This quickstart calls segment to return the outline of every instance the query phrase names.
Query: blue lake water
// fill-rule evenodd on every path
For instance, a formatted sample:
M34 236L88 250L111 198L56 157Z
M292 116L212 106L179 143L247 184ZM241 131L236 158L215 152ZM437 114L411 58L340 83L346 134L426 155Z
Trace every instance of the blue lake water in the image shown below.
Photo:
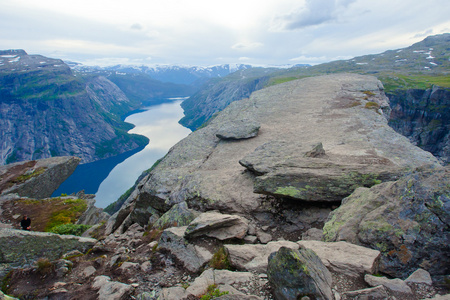
M180 105L182 101L178 100L172 102L145 108L145 111L137 113L127 117L125 121L136 126L128 132L144 135L149 138L150 142L146 147L125 153L115 157L91 163L78 166L74 173L65 181L52 196L57 196L63 193L69 194L83 190L88 194L96 194L96 206L103 208L115 201L127 190L131 187L142 172L150 168L156 161L164 156L172 146L185 137L192 131L182 126L178 122L183 116L183 111Z

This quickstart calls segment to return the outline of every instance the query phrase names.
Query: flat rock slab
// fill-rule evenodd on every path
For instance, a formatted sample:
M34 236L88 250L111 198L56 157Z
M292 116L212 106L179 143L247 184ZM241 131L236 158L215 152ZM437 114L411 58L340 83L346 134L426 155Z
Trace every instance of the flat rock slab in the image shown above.
M189 224L185 232L185 238L191 238L201 236L206 236L216 238L220 240L224 240L234 238L243 239L247 233L248 229L248 220L242 217L234 215L223 214L216 212L207 212L201 214Z
M330 271L334 271L349 276L356 277L363 276L366 274L373 274L377 272L380 259L380 251L367 248L341 241L342 242L324 242L311 240L309 241L301 241L297 242L301 247L313 250L319 257L324 264Z
M252 271L262 273L266 273L267 269L268 259L271 253L278 251L282 247L286 247L292 249L298 249L299 245L293 242L287 241L274 241L264 245L259 244L253 245L224 245L229 255L230 264L234 267L240 270Z
M389 295L385 287L381 285L371 288L370 288L359 290L346 292L342 293L342 299L345 300L362 300L366 299L377 300L382 300L389 299Z
M411 144L408 139L395 132L388 125L382 110L367 109L365 104L371 102L382 108L388 108L388 99L384 94L382 84L375 77L352 74L337 74L300 79L273 86L254 92L249 99L233 102L206 126L192 133L174 146L164 158L142 182L134 210L139 209L139 217L135 221L149 220L152 214L150 207L163 212L168 211L175 204L186 201L189 207L201 211L217 210L230 212L247 213L260 210L263 199L262 194L308 201L340 201L361 186L371 186L380 182L397 178L407 169L413 169L424 164L439 165L438 161L429 153ZM219 139L216 134L228 124L238 124L244 120L254 120L261 125L257 137L232 141ZM314 150L322 142L322 148Z
M38 232L0 228L0 264L6 264L17 267L29 265L41 257L51 260L56 260L62 257L66 253L72 250L77 250L84 252L91 248L97 243L96 239L80 237L71 235L61 235L50 233Z
M402 280L397 278L393 279L389 279L385 277L381 277L373 276L368 274L364 278L364 279L370 286L375 287L381 285L383 286L390 291L396 293L412 295L412 291L410 287Z

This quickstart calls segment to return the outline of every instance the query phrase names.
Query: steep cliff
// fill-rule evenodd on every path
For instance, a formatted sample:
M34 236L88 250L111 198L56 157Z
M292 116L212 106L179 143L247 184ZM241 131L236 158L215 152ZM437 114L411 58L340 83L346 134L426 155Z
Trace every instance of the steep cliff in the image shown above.
M330 207L352 193L359 186L369 187L380 182L397 178L407 170L426 164L438 167L438 162L431 154L413 146L406 138L389 128L384 110L389 111L387 99L383 92L381 83L373 77L350 74L339 74L327 76L307 78L273 86L253 93L249 99L233 102L205 127L196 131L173 147L163 160L140 183L116 216L116 223L109 226L113 230L123 222L125 228L136 221L142 225L155 221L175 205L186 201L190 208L203 211L216 209L222 212L246 214L268 224L277 219L277 230L297 234L315 222L320 225L320 219L327 215ZM285 207L277 211L276 205L269 199L285 199L284 203L298 204L300 211ZM283 227L278 219L281 214L284 219Z
M193 130L199 127L216 113L222 110L232 102L249 97L252 92L261 89L267 85L269 78L267 75L274 71L274 69L269 69L253 68L245 71L239 71L220 80L215 79L208 82L195 94L183 102L182 106L185 116L180 120L180 124Z
M75 76L67 65L60 60L48 58L38 55L28 55L24 50L7 50L0 53L0 165L18 161L69 155L80 157L84 163L116 155L148 144L148 139L142 136L126 134L132 125L120 121L120 115L137 108L140 103L130 101L118 87L104 77L94 76Z
M398 90L388 94L392 110L389 122L389 125L396 131L409 138L412 143L427 151L431 152L435 156L441 159L444 164L450 164L450 90L437 87L424 90L422 89Z

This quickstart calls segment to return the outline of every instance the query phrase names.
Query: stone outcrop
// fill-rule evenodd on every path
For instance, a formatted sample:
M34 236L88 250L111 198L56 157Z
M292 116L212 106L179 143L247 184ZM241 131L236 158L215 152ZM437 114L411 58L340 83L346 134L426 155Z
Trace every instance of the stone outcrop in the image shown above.
M54 157L46 159L20 162L2 166L0 166L0 191L1 195L16 193L20 196L38 199L46 198L50 197L63 181L67 179L73 172L81 160L76 157Z
M61 258L63 254L67 253L71 250L77 250L84 252L93 247L97 240L90 238L85 238L68 235L60 235L51 233L37 232L0 228L0 259L1 271L6 271L10 267L22 267L31 265L40 258L47 258L50 260L55 260Z
M380 271L395 277L405 278L413 271L420 267L435 275L450 274L450 234L449 230L450 220L450 199L449 195L450 177L450 172L448 168L416 170L398 181L382 183L371 188L359 188L350 196L343 200L342 205L330 214L328 222L324 225L324 236L327 241L345 241L380 250L382 254L380 267Z
M372 274L377 273L380 256L380 252L376 250L366 248L356 245L344 242L333 242L329 243L318 241L299 241L298 243L300 247L312 250L317 254L323 263L329 270L352 277L361 277L367 274Z
M398 134L387 125L388 102L380 82L373 77L350 74L335 75L307 78L270 87L253 93L249 99L233 102L205 127L194 132L174 146L165 157L140 184L126 206L130 213L123 212L129 223L137 222L144 226L153 218L158 218L177 203L186 202L191 209L204 211L216 209L223 213L257 214L270 212L265 195L278 198L322 203L340 201L361 186L369 187L380 182L396 179L407 170L426 164L438 166L438 162L431 154L411 145L408 139ZM224 124L236 123L250 119L261 125L257 137L233 141L219 139L216 135ZM305 155L313 150L317 155ZM315 148L321 142L323 147Z
M270 283L274 290L273 292L275 299L286 300L291 300L300 299L306 296L312 299L324 300L329 299L334 299L331 288L332 284L332 278L331 274L323 264L318 256L312 250L306 249L295 250L283 247L278 251L271 254L269 258L267 272Z

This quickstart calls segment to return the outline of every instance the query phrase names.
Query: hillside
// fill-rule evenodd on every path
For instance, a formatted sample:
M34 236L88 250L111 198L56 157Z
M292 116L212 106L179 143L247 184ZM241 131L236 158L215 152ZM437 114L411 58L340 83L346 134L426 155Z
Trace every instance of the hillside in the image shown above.
M0 164L56 156L71 155L80 157L84 163L116 155L146 145L149 141L145 137L126 133L133 126L121 121L120 116L140 107L141 102L130 100L115 84L101 76L76 76L63 61L36 55L29 55L23 50L0 51Z

